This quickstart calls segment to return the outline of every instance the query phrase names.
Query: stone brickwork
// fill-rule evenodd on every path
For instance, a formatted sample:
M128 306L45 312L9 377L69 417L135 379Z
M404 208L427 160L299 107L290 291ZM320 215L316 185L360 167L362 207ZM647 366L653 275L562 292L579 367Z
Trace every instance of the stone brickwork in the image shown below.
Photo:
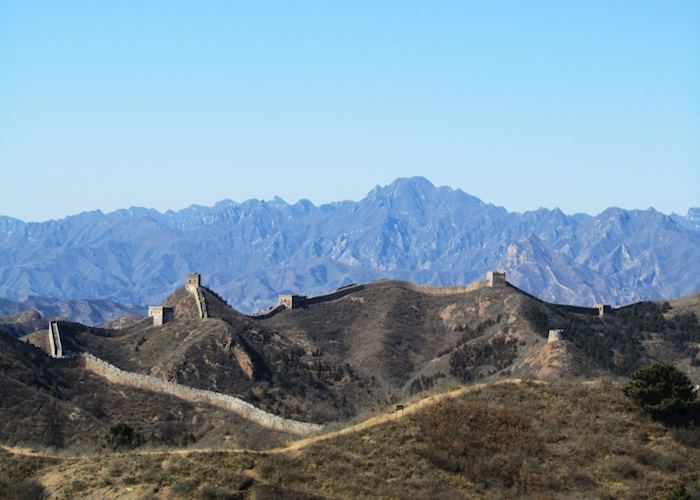
M488 271L486 280L487 282L487 286L491 288L507 287L506 272Z
M195 272L188 274L186 284L193 285L197 287L201 286L201 274L196 272Z
M53 321L49 323L48 331L49 345L50 350L49 355L54 358L59 358L63 357L63 349L60 337L58 322Z
M412 290L429 295L438 296L444 296L470 292L485 288L485 281L479 280L467 285L445 286L435 286L421 285L407 282L405 285Z
M148 316L152 318L152 324L155 326L160 326L164 324L173 319L174 315L174 308L170 306L148 306Z
M316 432L324 429L321 425L286 419L264 411L237 397L211 391L193 388L167 381L151 376L125 371L87 352L80 355L82 366L87 370L113 383L170 395L192 403L207 404L218 407L236 414L263 427L299 435L304 435Z
M185 285L186 290L192 294L196 303L197 307L198 314L200 319L208 318L208 313L206 305L206 300L204 295L200 287L189 283Z

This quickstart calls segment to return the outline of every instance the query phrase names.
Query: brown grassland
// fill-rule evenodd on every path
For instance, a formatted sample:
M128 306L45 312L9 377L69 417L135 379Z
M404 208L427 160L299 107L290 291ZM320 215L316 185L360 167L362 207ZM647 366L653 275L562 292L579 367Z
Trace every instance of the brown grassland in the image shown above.
M136 498L450 498L673 498L683 486L691 499L700 497L700 431L696 428L670 428L647 417L622 394L622 382L606 380L586 383L568 382L545 384L528 383L492 385L451 400L444 400L402 418L358 432L277 453L245 452L191 453L175 450L139 450L129 453L89 452L82 455L23 456L0 451L0 492L9 498L131 497Z

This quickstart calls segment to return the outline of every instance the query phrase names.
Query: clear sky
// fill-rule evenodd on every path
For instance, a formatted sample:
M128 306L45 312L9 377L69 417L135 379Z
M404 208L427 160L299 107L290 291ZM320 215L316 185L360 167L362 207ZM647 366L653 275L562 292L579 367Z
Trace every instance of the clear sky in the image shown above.
M422 175L439 185L449 185L511 210L560 207L563 211L597 213L609 205L680 212L700 204L700 3L696 1L460 1L244 2L240 1L46 2L0 1L0 214L39 221L89 209L109 210L136 205L165 209L232 199L284 197L289 203L305 197L315 202L362 198L372 187L405 176Z

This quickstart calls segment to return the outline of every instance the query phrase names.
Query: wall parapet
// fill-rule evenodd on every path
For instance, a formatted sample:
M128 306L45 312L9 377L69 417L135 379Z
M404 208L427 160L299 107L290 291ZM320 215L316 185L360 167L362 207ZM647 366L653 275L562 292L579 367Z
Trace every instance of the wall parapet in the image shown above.
M63 357L63 351L58 324L58 322L49 322L48 332L49 340L50 356L55 358L59 358Z
M429 295L438 296L445 296L476 291L490 286L488 280L477 280L469 284L465 285L442 286L438 285L421 285L406 281L396 280L390 280L412 291ZM387 280L379 280L370 283L347 285L328 293L312 297L284 295L286 297L294 297L296 301L293 308L300 307L332 301L362 290L369 289L381 286L387 282ZM248 317L252 319L267 319L275 315L280 312L290 308L278 302L276 306L263 313L250 315Z
M324 429L322 425L288 419L266 412L243 400L234 396L207 390L193 388L148 375L125 371L89 353L83 353L78 355L84 368L99 376L111 382L160 393L168 394L192 403L203 403L218 407L236 414L263 427L299 435L304 435L316 432Z
M200 287L193 284L189 283L185 285L186 290L190 292L194 298L197 306L199 317L201 319L207 318L208 314L205 297Z

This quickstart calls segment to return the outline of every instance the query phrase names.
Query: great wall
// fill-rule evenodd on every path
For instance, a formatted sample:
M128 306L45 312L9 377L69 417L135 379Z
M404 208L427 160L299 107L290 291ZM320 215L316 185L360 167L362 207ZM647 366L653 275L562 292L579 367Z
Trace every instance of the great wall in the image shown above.
M50 355L55 358L59 358L63 357L63 351L57 322L49 322L49 333L48 337L49 341Z
M207 390L193 388L147 375L125 371L89 353L82 353L74 356L79 359L85 369L113 383L170 395L189 402L206 404L218 407L231 412L259 425L266 428L298 435L305 435L317 432L323 429L322 425L288 419L266 412L239 398L229 395Z
M545 303L543 300L518 288L507 281L505 272L489 271L484 280L478 280L466 285L440 286L423 285L405 281L395 281L391 282L415 292L435 296L445 296L472 292L487 288L511 288L541 303ZM264 313L249 316L254 319L267 319L283 311L335 300L359 291L379 287L387 280L379 280L372 283L347 285L327 294L312 297L290 294L283 294L279 295L277 304ZM594 315L601 317L614 311L608 304L596 304L592 307L579 306L563 304L550 304L562 311L579 314Z
M250 319L259 320L268 319L286 310L296 309L316 304L337 300L353 293L382 286L388 280L379 280L371 283L346 285L326 294L310 297L293 294L279 294L277 304L271 306L269 310L262 313L248 315ZM507 281L505 272L488 271L484 279L475 281L469 284L448 286L423 285L405 281L395 281L391 282L415 292L435 296L445 296L472 292L486 288L511 288L543 304L543 300L515 286ZM201 286L201 275L197 273L190 273L187 278L185 288L194 298L200 319L209 318L209 313L205 295L202 290L204 288L223 303L227 302L213 290ZM561 304L550 304L562 311L579 314L594 315L601 317L614 311L608 304L596 304L592 307ZM167 321L168 315L172 318L172 307L162 306L149 306L149 315L154 325L161 325Z
M299 435L311 434L324 429L322 425L287 419L264 411L237 397L217 392L189 387L148 375L123 370L89 353L66 353L61 342L61 332L86 331L99 336L114 336L114 330L87 326L67 321L50 321L46 346L51 357L65 359L78 359L85 369L113 383L170 395L192 403L210 404L236 414L263 427ZM444 296L471 292L486 288L512 288L539 302L543 301L507 282L505 273L489 272L484 280L478 280L468 285L450 286L428 286L402 281L394 282L412 291L435 296ZM359 291L381 286L387 281L379 281L371 283L347 285L327 294L311 297L286 294L280 296L278 304L265 313L248 316L253 319L265 319L286 310L336 300ZM149 316L118 331L124 333L152 325L159 326L173 318L173 307L161 305L148 307ZM199 318L204 319L209 317L206 297L202 290L201 277L198 273L188 275L185 287L195 300ZM591 307L551 304L561 310L579 314L596 315L601 317L614 311L610 306L599 304ZM548 342L556 342L562 339L562 330L550 330ZM224 303L224 299L211 290L205 289Z
M321 425L288 419L266 412L237 397L212 391L193 388L147 375L123 370L89 353L74 353L64 354L62 347L60 333L61 326L71 329L80 325L76 323L51 321L48 329L49 349L49 355L53 358L64 359L79 359L82 367L91 372L113 383L170 395L192 403L200 403L207 404L227 410L261 426L267 428L299 435L306 435L324 429ZM91 328L96 331L102 330L97 328Z

